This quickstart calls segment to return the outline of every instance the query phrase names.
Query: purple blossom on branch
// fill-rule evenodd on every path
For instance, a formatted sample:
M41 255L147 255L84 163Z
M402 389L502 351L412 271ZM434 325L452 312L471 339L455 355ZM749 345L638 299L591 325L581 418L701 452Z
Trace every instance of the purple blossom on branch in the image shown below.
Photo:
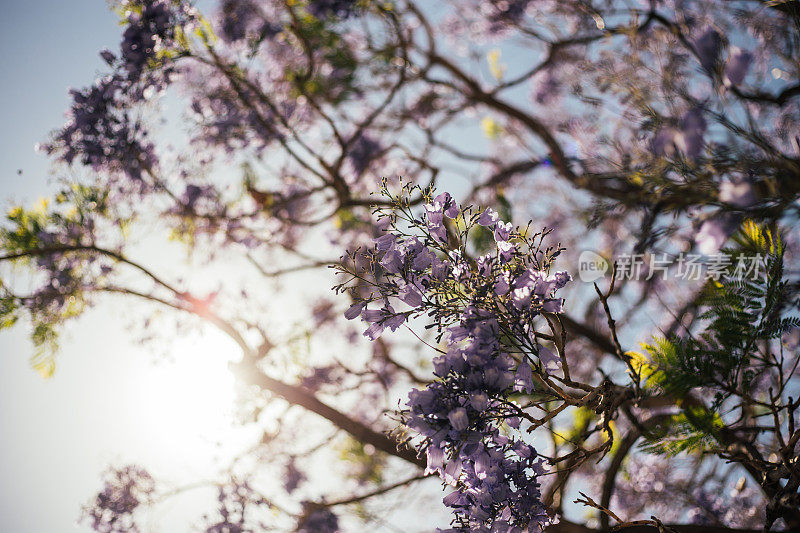
M417 316L435 317L435 325L445 343L441 354L432 359L436 379L425 388L412 390L402 416L405 425L419 436L419 451L427 457L426 472L436 473L454 490L443 502L454 511L453 531L530 531L553 522L542 502L538 477L545 468L535 449L518 436L501 428L504 421L510 428L520 428L520 409L510 399L511 394L534 391L532 365L540 365L533 327L537 315L562 312L563 300L555 294L572 279L566 272L548 273L549 264L558 251L543 254L491 208L474 215L471 208L462 209L447 192L434 197L431 191L423 192L430 198L419 217L398 197L393 206L402 214L384 215L391 221L386 233L376 238L374 248L367 252L377 293L368 300L357 300L344 315L351 320L360 314L368 326L365 335L373 340L387 328L393 329ZM496 250L471 262L464 244L471 227L484 226L495 236ZM412 233L399 229L398 217L411 227ZM455 235L458 248L452 249L448 234ZM381 309L369 309L368 302L381 302ZM397 312L395 306L410 306L410 311Z
M191 16L188 7L166 0L149 0L140 2L132 1L124 3L128 14L118 57L106 49L100 55L108 65L116 67L114 72L99 79L89 88L69 90L73 103L68 114L68 121L63 128L55 133L53 140L41 147L47 154L54 154L68 165L76 159L95 170L122 174L136 182L141 182L144 175L156 168L157 162L154 146L142 124L134 115L133 106L160 91L169 83L173 67L168 58L177 46L175 39L177 29L189 23Z
M310 13L319 18L323 18L329 16L336 16L342 18L346 18L353 14L356 4L356 0L309 0L307 8Z
M729 84L738 85L743 82L747 74L753 59L753 55L746 50L736 49L733 52L726 65L724 73L725 79Z
M106 477L104 487L97 495L93 503L84 508L83 519L89 522L93 529L101 533L113 533L138 532L139 528L134 521L133 514L139 507L150 499L155 489L155 482L148 472L139 467L131 465L109 472Z
M694 108L686 112L681 118L677 127L663 127L655 135L652 142L653 151L658 155L665 156L673 156L678 150L690 159L698 159L704 147L704 138L707 126L702 109Z
M701 65L707 72L712 73L716 66L722 47L722 39L719 33L713 28L709 27L699 36L693 42L694 47Z
M130 2L126 28L124 32L120 48L123 67L127 72L131 80L138 80L151 62L155 60L159 52L171 46L177 23L171 0L147 0L142 2Z

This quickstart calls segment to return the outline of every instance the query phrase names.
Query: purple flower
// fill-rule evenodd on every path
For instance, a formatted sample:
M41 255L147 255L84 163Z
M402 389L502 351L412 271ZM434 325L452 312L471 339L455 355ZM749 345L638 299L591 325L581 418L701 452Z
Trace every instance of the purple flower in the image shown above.
M715 29L708 27L700 36L695 39L693 43L698 59L705 70L710 73L714 71L722 46L722 40L720 35Z
M366 306L366 302L362 301L358 301L351 305L345 313L344 315L347 320L352 320L359 316L362 312Z
M415 254L412 262L412 266L415 270L422 271L432 266L436 258L435 254L426 247Z
M466 499L463 494L459 491L454 491L449 494L443 498L443 502L446 506L451 507L458 507L462 506L466 503ZM454 529L451 529L447 531L458 531Z
M508 293L510 289L510 278L509 273L506 271L501 273L498 277L494 287L494 291L497 296L502 296Z
M525 286L514 290L513 289L511 298L514 306L517 310L525 309L529 307L531 303L531 287Z
M495 240L499 242L503 241L507 241L510 237L513 227L511 223L506 223L498 220L494 233Z
M404 324L406 319L406 315L402 314L395 314L387 317L384 323L385 327L388 327L391 331L395 331Z
M397 248L392 248L385 253L379 263L389 272L395 274L399 273L402 270L404 262L404 255L403 251Z
M463 468L463 462L459 459L451 459L447 464L445 468L443 478L446 483L452 485L456 483L460 476Z
M501 260L505 262L509 262L513 258L516 247L511 243L507 241L501 241L497 243L497 247Z
M484 212L480 215L477 221L478 224L485 227L490 227L494 225L498 221L499 217L498 213L491 208L486 208Z
M391 233L387 233L375 239L376 246L379 251L385 251L393 249L395 246L397 239L395 235Z
M471 394L469 400L470 404L476 411L481 412L487 409L489 403L489 399L487 394L483 392L476 392Z
M441 472L444 464L444 452L439 446L429 446L426 450L427 465L424 473L427 474L432 473Z
M515 390L528 393L532 391L534 387L533 376L531 366L526 362L524 361L519 364L515 374Z
M445 206L444 214L448 217L454 219L458 217L460 213L460 209L456 203L450 198L450 203Z
M412 285L408 284L399 293L398 295L403 302L412 307L419 307L422 303L422 296L418 289Z
M452 265L447 261L443 261L436 257L431 267L431 275L436 279L443 282L452 271Z
M539 346L538 353L538 357L541 363L545 369L552 370L557 368L561 365L561 361L559 357L550 350L543 346Z
M563 299L550 299L545 301L542 306L542 311L550 313L561 313L563 310Z
M531 267L527 269L520 275L516 279L513 284L515 289L526 288L533 289L542 283L545 277L545 273L540 270Z
M385 329L385 325L378 323L373 323L365 330L364 335L366 337L371 341L378 339L382 334Z
M555 281L554 289L558 290L566 286L572 279L572 275L565 271L558 271L551 276Z
M434 236L440 243L447 244L447 231L443 221L443 213L439 211L428 211L426 219L427 226L432 236Z
M363 332L366 337L373 341L380 337L387 327L393 331L395 331L404 323L406 318L404 314L395 312L392 306L388 305L383 308L376 310L365 309L362 314L363 320L371 325Z
M704 135L707 125L702 113L702 109L694 108L684 114L681 120L679 131L675 138L675 145L690 158L694 159L699 156L704 144Z
M748 51L739 49L734 47L733 52L726 65L724 75L726 82L732 85L739 85L745 78L753 60L753 55Z
M457 431L462 431L467 428L469 424L469 420L466 409L460 407L453 410L448 414L448 418L453 428Z
M443 192L435 198L432 204L425 205L429 211L440 211L449 218L453 219L458 217L460 210L457 204L449 193Z

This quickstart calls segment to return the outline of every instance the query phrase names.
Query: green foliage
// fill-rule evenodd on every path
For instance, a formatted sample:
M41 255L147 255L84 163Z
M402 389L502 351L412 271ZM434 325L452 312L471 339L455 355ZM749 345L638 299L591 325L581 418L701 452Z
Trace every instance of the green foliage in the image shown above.
M15 298L6 291L2 282L0 279L0 329L10 328L12 326L18 321L18 303Z
M732 273L739 261L754 261L759 270L758 275L724 276L718 281L710 279L699 302L704 310L699 316L706 328L699 334L670 339L658 338L644 347L649 356L649 363L644 370L648 385L657 387L666 392L681 395L696 387L712 388L718 392L717 404L738 391L747 392L755 377L766 369L758 347L800 324L800 316L786 316L785 310L790 299L788 282L783 275L783 260L784 248L778 235L747 221L735 238L736 246L723 252L732 260L728 272Z
M732 261L727 274L732 273L740 260L755 260L759 268L759 275L724 276L718 281L710 279L704 288L700 301L702 312L699 317L705 327L701 333L668 339L660 337L643 346L648 357L636 353L635 361L640 364L645 386L653 391L675 396L682 411L653 430L643 448L651 452L672 455L687 451L711 449L717 441L724 422L718 413L727 399L749 395L757 378L772 368L767 353L772 342L788 330L800 326L800 317L790 314L792 297L789 282L785 279L783 265L784 247L777 233L747 221L734 238L735 247L723 251ZM715 396L710 408L696 405L688 394L695 388Z
M321 97L332 103L341 103L352 93L358 62L339 34L331 29L325 20L321 20L308 13L299 13L294 19L292 24L293 36L300 42L296 43L308 54L319 54L322 61L331 67L336 76L325 75L317 69L308 72L307 65L285 71L285 78L295 86L294 96Z
M352 471L350 475L360 483L370 483L379 484L383 482L383 474L386 462L386 454L376 451L372 446L356 440L348 436L339 449L341 459L350 463L355 467Z
M11 208L6 215L7 224L0 226L0 247L5 255L24 253L50 244L45 237L57 233L61 235L80 234L79 230L84 230L92 224L91 220L97 215L104 215L108 212L107 192L91 187L75 184L57 194L53 202L43 198L32 208L28 209L18 206ZM124 226L124 221L119 222Z
M718 413L702 408L684 406L683 412L672 416L664 423L652 428L641 448L650 453L675 456L685 452L704 451L712 449L716 442L715 434L725 425Z
M592 410L583 406L572 409L572 419L570 425L556 432L557 442L565 441L570 442L579 442L583 440L588 427L597 419L597 414Z
M58 194L52 202L42 199L31 209L15 206L7 213L5 225L0 226L0 262L15 264L37 263L47 277L45 283L31 293L17 294L9 281L0 279L0 329L11 327L21 318L29 318L31 325L31 339L35 348L31 361L32 367L44 377L50 377L55 369L55 353L58 347L58 328L66 321L80 314L85 307L86 301L82 279L86 275L90 258L89 251L72 251L71 260L64 259L60 249L85 246L91 238L97 217L107 215L107 193L96 188L73 184ZM120 228L124 227L124 221L119 221Z
M31 336L34 344L35 350L30 359L31 367L39 373L44 378L49 378L55 373L55 354L58 348L57 340L58 336L54 325L47 322L38 322L35 325Z

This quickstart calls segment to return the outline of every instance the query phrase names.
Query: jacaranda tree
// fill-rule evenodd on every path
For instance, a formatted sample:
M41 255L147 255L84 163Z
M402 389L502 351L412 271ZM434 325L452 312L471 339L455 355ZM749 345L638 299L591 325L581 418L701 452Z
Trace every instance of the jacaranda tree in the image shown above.
M87 308L141 301L142 336L168 336L163 320L220 329L242 352L231 368L240 383L242 422L263 428L263 438L218 481L218 507L201 512L207 532L282 531L312 532L413 530L586 533L616 526L665 531L800 530L799 393L800 285L797 266L800 181L800 4L795 0L395 0L225 0L203 9L183 0L127 0L112 4L124 24L119 49L100 51L107 71L90 87L74 90L67 123L39 147L52 156L61 188L49 204L12 207L0 230L3 268L31 273L25 284L6 276L0 285L0 326L30 328L35 352L31 365L46 377L54 372L58 333ZM177 493L140 465L116 466L82 517L99 532L134 531L149 511ZM183 244L171 270L146 263L140 250L168 240Z

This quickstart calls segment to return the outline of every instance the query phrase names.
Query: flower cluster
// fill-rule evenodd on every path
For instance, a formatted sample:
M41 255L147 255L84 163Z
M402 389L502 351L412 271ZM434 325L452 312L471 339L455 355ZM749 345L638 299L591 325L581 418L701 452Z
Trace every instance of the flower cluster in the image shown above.
M178 22L170 0L148 0L140 3L132 1L127 19L127 24L120 47L123 67L131 80L139 80L150 63L156 60L159 52L168 49L172 46Z
M277 35L282 29L280 25L268 20L258 3L253 0L223 0L220 5L219 20L219 33L226 41L235 42L247 39L271 38Z
M491 358L489 346L481 350L485 357L471 356L469 361L459 361L460 370L449 368L446 377L433 383L423 391L414 390L409 394L407 426L425 438L427 472L435 472L447 483L457 489L444 498L444 503L455 511L454 531L528 531L547 524L550 520L541 501L540 487L537 478L544 470L534 448L520 440L503 435L498 426L502 420L514 428L520 428L515 406L506 399L511 390L526 391L533 387L530 367L521 364L516 380L509 357ZM437 373L443 372L441 361L436 361Z
M537 477L544 470L534 448L525 443L502 434L498 426L502 421L517 430L520 425L520 409L507 398L512 392L531 392L534 387L532 368L526 360L516 363L503 349L499 340L503 330L497 318L473 305L467 305L458 323L447 329L447 352L434 359L435 374L440 378L422 391L413 390L409 396L407 426L425 438L428 472L437 472L446 483L454 485L457 489L445 498L444 503L455 510L457 531L496 531L527 531L546 524L550 520L542 503Z
M384 151L384 147L379 142L367 135L362 134L352 141L351 149L346 153L346 159L352 167L356 176L363 174L371 165L374 159Z
M478 213L460 207L447 192L432 198L430 193L423 215L417 219L400 197L394 206L401 212L388 215L388 230L375 240L375 248L368 253L377 291L353 304L345 315L349 320L360 316L368 325L364 335L374 340L388 328L393 331L414 317L425 315L433 319L446 348L433 361L436 379L423 390L412 390L403 417L404 423L422 438L420 447L427 455L427 472L434 472L455 489L443 502L455 510L454 531L535 531L551 522L542 502L537 478L544 468L534 448L515 435L526 415L510 396L534 391L533 365L542 366L534 333L534 320L544 313L560 313L564 302L554 294L572 278L566 272L548 273L549 265L560 249L541 250L541 233L538 246L491 209ZM466 245L470 231L491 235L494 250L471 260ZM422 235L410 234L399 229L398 220L403 220ZM382 302L381 308L370 309L371 302ZM397 311L402 305L410 310Z
M310 0L307 7L308 11L315 16L319 18L330 16L336 16L342 18L347 18L352 14L356 6L356 0Z
M43 150L49 154L58 153L58 158L70 165L77 158L84 164L96 170L121 171L125 173L132 179L138 181L142 179L142 173L155 165L156 159L153 145L138 122L132 119L129 112L121 104L127 84L120 75L116 74L98 79L93 86L84 89L71 91L73 102L69 115L69 121L57 134L53 143L42 145Z
M101 533L134 532L140 531L133 520L133 514L139 506L150 498L155 488L154 480L148 472L138 466L128 466L113 471L108 474L103 490L96 497L92 505L84 509L84 519L90 522L93 529Z
M463 239L475 224L491 231L495 242L495 250L473 260L468 257L464 248L448 249L449 239L446 220L467 219L448 193L443 193L425 205L425 213L422 220L408 219L425 233L424 237L403 235L390 230L376 239L373 254L375 272L382 278L379 284L380 296L371 300L383 302L381 309L368 309L368 300L359 300L344 314L349 320L361 316L369 325L364 335L373 340L377 339L387 327L395 332L413 314L420 314L428 306L470 300L469 305L457 309L467 316L474 312L502 313L503 321L517 333L528 334L533 319L542 313L560 313L564 301L553 294L572 279L567 272L547 273L548 262L560 252L554 251L544 265L538 260L536 254L522 248L514 241L525 242L524 237L514 230L512 224L499 220L498 214L490 208L477 215L471 215ZM396 299L410 307L412 311L396 312L391 301ZM451 312L436 315L441 318L460 319L451 306L444 305Z
M156 165L155 150L140 122L132 114L132 105L162 90L170 80L173 65L161 59L176 46L175 37L177 28L188 23L191 13L182 6L178 8L170 0L150 0L142 2L130 2L124 5L127 10L127 25L120 47L120 57L105 49L100 54L108 65L114 67L114 72L100 78L90 87L69 91L73 101L65 126L55 134L53 141L40 147L48 154L56 154L60 160L70 164L76 159L97 171L103 170L123 173L135 181L141 181L143 174Z

